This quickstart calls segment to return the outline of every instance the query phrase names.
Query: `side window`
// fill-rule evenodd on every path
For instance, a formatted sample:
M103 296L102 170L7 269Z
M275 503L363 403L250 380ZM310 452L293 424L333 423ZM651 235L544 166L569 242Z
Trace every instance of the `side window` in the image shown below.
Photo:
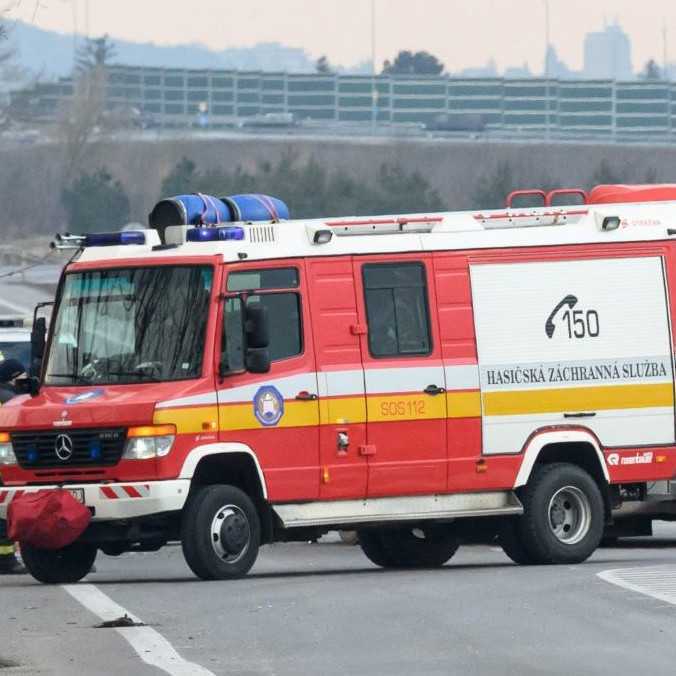
M227 290L233 292L249 290L289 289L299 287L298 269L294 268L274 268L268 269L239 271L231 272L228 277L227 284Z
M275 361L285 359L300 354L302 350L301 318L300 309L300 296L295 293L268 293L270 294L252 295L248 297L247 303L259 303L267 308L270 328L270 341L269 348L271 360Z
M269 348L271 361L278 361L301 354L303 350L300 294L294 291L283 291L267 293L255 293L256 290L282 288L297 288L299 284L298 271L294 268L255 270L229 273L227 284L227 291L249 291L243 296L233 296L225 300L222 354L223 365L227 371L238 371L244 369L245 358L243 304L259 303L267 308L270 327L270 341Z
M402 263L400 264L376 264L363 266L363 274L368 330L369 351L373 357L422 355L431 353L430 327L424 266L419 263Z

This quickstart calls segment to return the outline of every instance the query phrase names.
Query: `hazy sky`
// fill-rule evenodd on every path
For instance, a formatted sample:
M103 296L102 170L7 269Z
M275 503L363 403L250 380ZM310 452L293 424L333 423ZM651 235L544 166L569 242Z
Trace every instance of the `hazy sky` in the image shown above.
M78 30L85 32L88 4L90 35L109 33L114 37L167 44L199 42L215 49L274 41L305 48L314 58L325 53L331 62L348 66L371 58L371 0L0 0L0 6L10 6L9 15L34 23L41 27L67 32L72 31L76 9ZM545 0L376 0L376 55L379 63L403 48L428 50L437 55L450 71L484 64L493 55L499 68L528 62L534 71L542 70L544 47ZM587 32L600 29L605 21L617 18L632 40L634 69L638 70L650 57L662 62L662 28L666 23L670 43L670 60L676 61L676 0L549 0L551 15L551 41L569 67L581 68L583 35Z

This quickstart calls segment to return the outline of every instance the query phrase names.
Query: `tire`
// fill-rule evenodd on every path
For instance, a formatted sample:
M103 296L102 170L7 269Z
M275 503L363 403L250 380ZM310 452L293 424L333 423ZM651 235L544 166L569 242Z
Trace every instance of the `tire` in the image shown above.
M536 562L533 557L523 546L517 527L518 523L516 518L510 518L501 529L499 533L497 542L502 548L505 554L515 563L521 565L530 565Z
M78 582L90 572L94 564L98 551L97 546L86 543L76 542L60 550L46 550L36 548L24 543L21 544L21 555L25 566L30 574L38 581L47 584L69 584Z
M191 496L184 509L181 528L182 549L186 562L196 576L204 580L223 580L243 577L255 563L260 546L261 530L259 515L251 499L240 488L224 485L212 485L200 489Z
M364 553L371 562L380 567L387 568L397 567L397 563L391 551L386 546L383 541L382 534L380 531L370 530L360 530L358 533L358 543Z
M604 532L604 504L600 489L592 477L578 466L564 463L555 463L536 467L523 495L524 514L517 521L515 531L518 536L518 543L525 553L532 558L532 563L545 564L574 564L584 562L599 546Z
M458 541L445 530L432 528L426 529L415 529L405 528L399 529L377 531L365 530L358 533L359 543L367 557L378 566L386 568L431 568L443 566L455 553L459 546Z

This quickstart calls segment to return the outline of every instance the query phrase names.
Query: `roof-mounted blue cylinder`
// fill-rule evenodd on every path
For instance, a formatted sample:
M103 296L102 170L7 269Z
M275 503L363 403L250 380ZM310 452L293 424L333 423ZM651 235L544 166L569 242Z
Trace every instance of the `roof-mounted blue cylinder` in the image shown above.
M198 227L206 227L241 221L245 222L276 221L289 219L289 210L285 203L274 197L256 194L243 194L218 198L198 193L197 194L181 195L164 199L156 204L149 216L150 227L155 228L164 240L163 234L166 227L178 225L190 225Z

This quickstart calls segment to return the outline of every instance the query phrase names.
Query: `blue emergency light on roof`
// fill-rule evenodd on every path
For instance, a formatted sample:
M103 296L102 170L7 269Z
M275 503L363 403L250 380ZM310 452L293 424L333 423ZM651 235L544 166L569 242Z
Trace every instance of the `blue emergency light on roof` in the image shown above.
M190 242L210 242L217 241L240 240L244 240L244 228L236 226L224 226L220 227L200 228L192 228L187 231L186 239Z
M91 233L78 235L69 233L61 234L57 233L54 240L49 246L53 249L74 249L92 247L130 245L142 245L146 244L146 236L144 232L140 231L121 231L123 232L101 233Z
M130 245L144 245L146 242L145 233L138 231L122 231L124 232L104 233L90 233L85 235L82 244L84 247L107 246Z

